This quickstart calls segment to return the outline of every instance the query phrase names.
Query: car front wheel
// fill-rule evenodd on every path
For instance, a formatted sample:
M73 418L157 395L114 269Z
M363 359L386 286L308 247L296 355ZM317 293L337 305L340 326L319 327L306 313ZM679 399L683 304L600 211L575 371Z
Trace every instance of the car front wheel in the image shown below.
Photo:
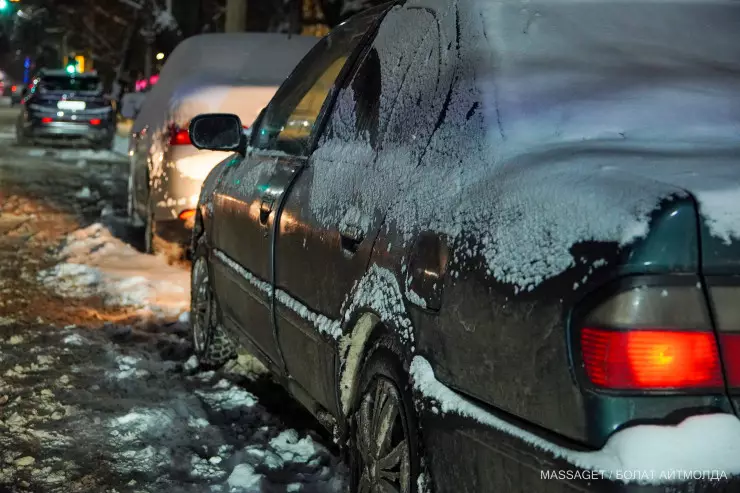
M228 335L218 321L218 305L212 290L205 256L201 254L193 261L191 284L190 334L195 354L201 366L212 368L218 368L237 356L234 345Z
M417 493L416 479L419 473L418 432L408 382L408 377L400 366L394 353L388 350L381 349L375 351L365 366L360 387L362 391L356 404L352 424L351 451L352 491L358 493L394 492L401 493Z

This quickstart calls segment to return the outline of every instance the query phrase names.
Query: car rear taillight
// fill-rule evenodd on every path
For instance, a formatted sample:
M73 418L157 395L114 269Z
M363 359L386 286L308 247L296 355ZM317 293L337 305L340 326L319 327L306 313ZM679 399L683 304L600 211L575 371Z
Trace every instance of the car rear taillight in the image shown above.
M16 92L17 90L17 86L13 85L12 87L11 85L11 92Z
M41 120L42 123L45 124L51 123L53 122L53 118L49 117L43 117Z
M170 130L170 145L192 145L190 138L189 133L187 128L180 128L176 126L172 126Z
M579 348L581 364L586 385L595 389L618 391L661 391L708 390L720 392L724 390L723 368L716 336L713 330L701 285L695 282L691 285L669 286L642 286L623 291L600 302L583 316L575 342Z
M96 126L101 124L101 119L91 119L90 122L91 125Z
M607 389L626 390L704 388L723 388L721 365L713 332L703 331L682 331L650 329L622 330L584 328L581 332L581 345L586 373L595 386Z

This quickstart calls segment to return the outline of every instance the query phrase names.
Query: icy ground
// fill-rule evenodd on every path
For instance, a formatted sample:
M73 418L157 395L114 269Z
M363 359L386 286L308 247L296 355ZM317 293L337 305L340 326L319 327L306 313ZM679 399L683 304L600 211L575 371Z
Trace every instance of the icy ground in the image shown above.
M1 340L2 394L8 396L0 423L0 485L17 485L20 491L101 491L105 487L121 492L209 491L220 492L342 491L342 468L333 454L320 443L325 439L306 429L305 418L279 387L264 378L244 378L237 364L220 373L197 371L192 358L184 362L176 360L186 354L174 339L159 338L157 345L165 358L153 351L151 339L136 342L136 334L122 333L119 327L109 326L97 331L35 329ZM286 422L274 413L287 404L298 416L295 423Z
M126 163L124 156L81 149L15 147L11 125L15 115L0 107L0 490L24 493L63 492L342 492L346 474L329 437L318 424L246 355L219 372L205 372L196 367L186 335L189 280L187 269L139 252L140 242L122 217L125 209Z

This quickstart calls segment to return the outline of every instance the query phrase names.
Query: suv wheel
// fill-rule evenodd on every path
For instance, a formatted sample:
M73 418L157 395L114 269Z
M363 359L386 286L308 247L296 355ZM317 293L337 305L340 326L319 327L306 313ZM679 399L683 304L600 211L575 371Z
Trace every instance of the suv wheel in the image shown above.
M377 491L404 493L417 493L416 480L419 470L418 437L413 405L409 390L408 377L401 367L395 354L382 348L374 352L363 370L360 395L355 407L356 411L352 419L351 454L352 491L359 493L371 493Z
M201 366L215 369L220 367L237 356L235 346L223 328L218 322L218 307L210 283L206 258L201 254L193 263L191 283L191 301L190 334L195 354Z

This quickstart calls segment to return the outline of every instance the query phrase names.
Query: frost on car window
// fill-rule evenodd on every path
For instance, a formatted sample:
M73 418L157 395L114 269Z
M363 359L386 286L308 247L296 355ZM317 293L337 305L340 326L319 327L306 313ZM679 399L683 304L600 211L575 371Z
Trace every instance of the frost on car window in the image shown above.
M329 126L311 160L315 171L311 194L311 210L321 223L327 226L336 226L352 207L361 209L368 218L383 213L388 204L395 198L396 189L387 183L400 183L406 179L411 161L408 147L397 141L376 142L378 135L396 121L396 131L410 132L416 125L407 117L402 126L399 121L404 115L394 110L398 102L404 99L402 89L408 77L420 76L419 71L426 70L421 58L414 57L433 25L433 18L427 11L394 9L386 16L379 29L378 37L361 64L353 80L340 91L334 106ZM433 84L437 77L435 68L430 75ZM369 81L368 77L377 77L379 73L379 80ZM383 178L378 180L377 174L384 174Z
M736 146L740 109L735 78L740 54L729 13L697 3L649 2L645 3L537 1L527 2L467 0L452 3L429 1L407 3L384 19L376 43L381 65L381 129L386 129L373 161L361 160L359 144L327 137L318 153L354 156L341 170L348 175L337 181L314 184L323 191L312 199L312 209L330 203L355 205L371 214L386 213L387 226L397 229L408 243L422 230L447 235L457 261L482 260L490 275L521 290L530 290L574 264L573 246L590 240L625 246L648 234L651 214L664 201L693 192L713 234L725 240L740 237L740 209L729 206L732 198L740 196L735 169L726 151ZM420 7L433 6L434 15Z

